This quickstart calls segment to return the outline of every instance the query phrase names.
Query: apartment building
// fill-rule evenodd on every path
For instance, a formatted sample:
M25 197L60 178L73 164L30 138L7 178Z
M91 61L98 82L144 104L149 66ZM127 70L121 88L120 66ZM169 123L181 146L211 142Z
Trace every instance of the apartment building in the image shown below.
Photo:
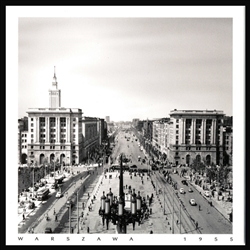
M199 162L205 162L208 164L212 163L217 164L223 163L223 119L225 115L222 111L212 110L176 110L176 109L170 112L170 119L168 131L169 131L169 137L167 144L169 161L177 165L182 164L191 164L195 160Z

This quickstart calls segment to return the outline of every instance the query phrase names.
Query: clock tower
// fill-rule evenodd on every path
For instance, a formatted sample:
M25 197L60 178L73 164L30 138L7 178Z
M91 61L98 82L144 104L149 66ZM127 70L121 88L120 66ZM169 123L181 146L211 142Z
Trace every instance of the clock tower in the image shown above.
M55 71L55 65L54 68L54 75L52 83L52 87L49 91L49 108L60 108L61 106L61 90L58 89L58 85Z

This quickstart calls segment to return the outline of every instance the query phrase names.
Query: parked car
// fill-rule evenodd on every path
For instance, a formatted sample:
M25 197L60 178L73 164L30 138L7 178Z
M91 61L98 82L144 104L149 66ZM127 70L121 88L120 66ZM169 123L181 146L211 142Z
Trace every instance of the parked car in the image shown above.
M180 188L180 190L179 190L181 194L184 194L185 192L184 188Z
M205 191L204 194L206 197L210 197L210 191Z
M189 187L188 192L193 192L192 188Z
M44 234L45 233L52 233L52 229L50 227L46 227L45 230Z
M57 192L55 197L57 198L61 198L62 197L62 193L59 191Z
M195 206L196 204L195 199L190 199L189 202L192 206Z

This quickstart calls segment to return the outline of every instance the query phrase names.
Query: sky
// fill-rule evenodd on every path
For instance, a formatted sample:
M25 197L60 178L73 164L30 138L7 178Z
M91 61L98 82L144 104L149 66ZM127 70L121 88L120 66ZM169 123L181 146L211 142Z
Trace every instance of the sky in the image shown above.
M59 18L22 17L18 22L18 114L19 118L27 115L26 111L30 108L49 107L49 101L48 91L52 86L55 65L59 89L61 89L61 106L68 108L81 108L84 116L101 117L110 116L111 121L130 121L134 118L145 119L168 117L171 110L175 109L184 110L195 109L222 110L227 115L232 116L232 18L122 18Z

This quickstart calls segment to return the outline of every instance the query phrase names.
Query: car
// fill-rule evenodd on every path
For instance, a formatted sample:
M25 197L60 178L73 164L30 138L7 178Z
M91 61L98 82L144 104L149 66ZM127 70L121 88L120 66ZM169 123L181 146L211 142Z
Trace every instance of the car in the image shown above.
M184 194L185 192L184 188L180 188L180 190L179 190L181 194Z
M204 194L206 197L210 197L210 192L209 191L205 191Z
M189 187L188 192L193 192L192 188Z
M188 184L186 180L182 180L182 182L181 180L182 184L188 186Z
M196 204L195 199L190 199L189 202L192 206L195 206Z
M59 191L57 192L55 197L57 198L61 198L62 197L62 193Z
M44 233L52 233L52 229L50 227L46 227Z

